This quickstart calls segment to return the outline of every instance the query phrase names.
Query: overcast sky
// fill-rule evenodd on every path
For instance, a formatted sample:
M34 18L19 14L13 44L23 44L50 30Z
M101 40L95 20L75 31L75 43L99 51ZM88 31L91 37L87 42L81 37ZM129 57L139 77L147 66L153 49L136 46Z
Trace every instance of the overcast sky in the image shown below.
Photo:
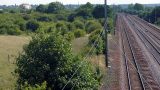
M36 4L45 4L56 1L62 2L64 4L79 4L77 3L82 4L83 4L87 2L91 2L93 4L103 4L104 2L104 0L0 0L0 5L11 5L18 4L18 5L23 3ZM127 4L134 3L149 4L153 4L160 3L160 0L108 0L108 4Z

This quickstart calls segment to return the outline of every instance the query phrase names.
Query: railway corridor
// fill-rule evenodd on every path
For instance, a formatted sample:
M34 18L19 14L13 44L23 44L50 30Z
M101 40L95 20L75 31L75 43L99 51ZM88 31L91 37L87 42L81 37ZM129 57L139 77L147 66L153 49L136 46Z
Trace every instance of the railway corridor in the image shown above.
M121 60L121 65L124 67L122 67L120 72L122 72L124 76L121 76L123 80L122 79L123 82L120 81L120 83L124 83L122 87L124 88L124 86L126 90L160 90L160 29L157 28L143 20L135 16L130 15L120 13L122 14L118 14L117 17L116 26L119 37L120 46Z

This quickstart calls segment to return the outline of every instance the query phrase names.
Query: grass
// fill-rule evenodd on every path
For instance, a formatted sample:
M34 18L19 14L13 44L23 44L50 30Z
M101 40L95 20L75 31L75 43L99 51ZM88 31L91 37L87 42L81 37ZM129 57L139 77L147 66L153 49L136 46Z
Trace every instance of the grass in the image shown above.
M13 88L15 84L16 79L12 73L13 72L14 72L15 65L14 62L15 64L15 59L18 55L18 53L22 51L22 49L23 45L28 43L29 42L29 38L28 37L20 36L0 36L0 90L13 90Z
M81 37L73 40L72 42L73 52L76 54L80 53L83 47L87 45L88 41L88 36L84 36L86 37Z

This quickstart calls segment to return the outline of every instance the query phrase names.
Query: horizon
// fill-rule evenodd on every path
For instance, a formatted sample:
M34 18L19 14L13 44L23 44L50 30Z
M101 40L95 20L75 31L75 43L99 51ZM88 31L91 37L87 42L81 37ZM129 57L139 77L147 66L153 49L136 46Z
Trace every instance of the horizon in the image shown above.
M104 4L104 0L99 1L95 0L71 0L67 1L63 0L44 0L46 1L42 0L35 0L37 1L33 0L35 1L31 0L33 1L24 0L18 1L20 0L13 0L11 1L1 1L0 5L19 5L25 3L35 5L44 4L48 4L52 2L56 2L57 1L63 3L65 5L73 4L76 5L80 4L84 4L88 2L90 2L92 4ZM112 0L108 0L108 5L113 5L113 4L117 5L124 4L133 4L137 3L144 4L160 4L160 2L159 2L156 0L147 0L147 3L146 0L120 0L118 1L114 0L110 1Z

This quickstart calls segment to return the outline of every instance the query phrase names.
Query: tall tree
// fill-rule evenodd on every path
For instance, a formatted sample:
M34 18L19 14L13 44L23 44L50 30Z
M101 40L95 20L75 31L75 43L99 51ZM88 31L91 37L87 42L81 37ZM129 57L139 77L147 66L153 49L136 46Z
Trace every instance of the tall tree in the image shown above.
M77 14L75 15L80 16L81 16L85 18L93 17L92 16L92 12L94 7L93 6L91 3L87 2L86 4L81 6L76 10Z
M49 13L58 13L65 9L65 8L63 4L59 2L53 2L49 4L47 11Z
M95 18L104 18L104 5L97 5L94 9L92 13ZM108 18L110 16L112 16L112 12L111 8L107 5L107 14Z
M143 10L144 10L144 6L141 4L137 3L134 5L134 9L138 11Z
M150 15L150 19L152 23L156 22L158 19L159 17L160 19L160 6L158 6L154 8Z
M45 12L47 8L45 5L40 4L37 8L36 6L36 11L41 12Z
M134 9L134 5L133 4L129 4L128 7L129 10L133 10Z

